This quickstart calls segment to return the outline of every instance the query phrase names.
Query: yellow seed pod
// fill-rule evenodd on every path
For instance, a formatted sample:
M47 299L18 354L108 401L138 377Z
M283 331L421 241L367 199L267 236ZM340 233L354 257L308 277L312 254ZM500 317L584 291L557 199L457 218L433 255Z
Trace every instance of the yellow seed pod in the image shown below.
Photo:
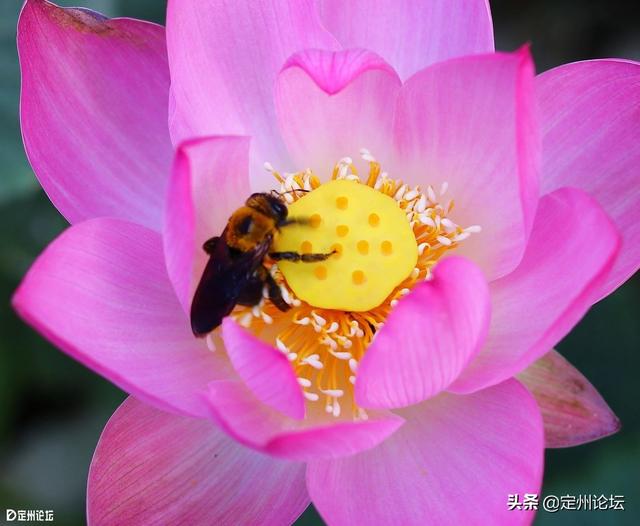
M307 218L309 222L285 227L275 242L274 251L294 251L300 253L328 253L335 250L335 254L325 261L314 263L279 261L278 265L291 289L301 299L315 307L359 312L371 310L381 304L399 283L408 276L416 265L418 256L417 243L405 213L393 198L370 187L353 181L335 180L327 183L307 194L289 206L289 217L294 218Z

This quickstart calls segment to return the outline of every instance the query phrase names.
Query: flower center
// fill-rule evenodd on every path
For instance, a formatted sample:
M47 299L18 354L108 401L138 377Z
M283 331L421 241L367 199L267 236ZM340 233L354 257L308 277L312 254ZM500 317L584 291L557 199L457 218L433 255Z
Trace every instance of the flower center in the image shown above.
M310 305L318 308L360 312L368 311L380 305L398 285L411 273L418 259L417 242L406 215L393 198L366 185L350 180L333 180L308 193L289 206L289 215L293 218L309 218L309 224L296 224L283 229L275 244L275 251L294 251L302 253L327 253L335 251L334 255L324 261L315 263L297 263L282 260L278 265L287 283L297 297Z
M373 338L397 302L419 282L431 278L431 269L443 255L480 229L478 225L462 228L451 219L454 201L441 202L448 188L445 183L438 192L430 186L413 188L388 176L367 150L361 150L362 157L369 165L369 176L361 181L350 158L341 159L334 169L331 180L323 184L311 170L281 175L267 162L264 167L280 182L279 191L288 204L290 218L305 218L306 222L286 226L280 233L274 248L277 252L323 253L336 252L326 260L314 263L282 261L265 263L281 290L283 298L292 308L284 314L268 300L267 289L262 301L254 307L237 306L231 315L242 325L284 353L290 361L307 400L307 413L318 411L318 403L323 403L325 411L335 417L366 419L368 414L355 404L353 387L359 364Z

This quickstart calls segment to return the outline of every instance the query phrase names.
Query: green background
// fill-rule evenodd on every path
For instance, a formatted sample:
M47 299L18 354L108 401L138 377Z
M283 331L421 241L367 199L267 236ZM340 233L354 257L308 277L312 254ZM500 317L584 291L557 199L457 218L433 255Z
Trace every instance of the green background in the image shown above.
M39 188L24 155L18 125L19 72L15 48L15 26L21 0L1 0L0 5L0 157L1 163L0 195L0 513L6 508L55 509L56 524L73 525L84 524L84 494L87 471L95 443L108 417L124 397L123 393L52 347L17 318L9 306L10 296L34 258L67 225ZM592 381L622 421L623 428L616 436L572 449L547 451L544 494L624 494L626 511L538 513L536 524L601 525L640 525L640 414L638 410L640 352L640 280L637 276L596 306L561 344L558 349ZM575 60L616 56L640 60L640 5L638 1L505 0L492 2L498 50L512 50L530 41L539 72ZM160 0L85 0L81 4L112 16L131 16L163 22L164 2ZM298 524L323 524L311 507ZM474 494L468 495L469 506L474 505ZM63 5L78 4L62 0Z

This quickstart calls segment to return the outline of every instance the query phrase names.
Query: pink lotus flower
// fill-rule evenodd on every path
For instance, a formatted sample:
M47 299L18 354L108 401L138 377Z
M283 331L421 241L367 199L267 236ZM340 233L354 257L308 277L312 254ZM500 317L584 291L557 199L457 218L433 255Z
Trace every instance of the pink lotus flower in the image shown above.
M532 522L532 511L508 511L507 494L540 492L544 446L570 446L615 432L619 423L593 387L552 349L596 301L611 292L637 270L640 253L638 206L640 66L633 62L609 60L570 64L535 77L529 50L494 54L490 14L486 2L320 0L291 2L198 0L169 3L166 29L135 19L107 19L86 10L59 8L43 0L27 0L20 18L18 40L23 79L20 116L27 155L46 193L72 225L40 255L16 293L13 303L22 317L61 349L132 394L106 425L93 459L88 486L89 524L291 524L312 501L328 524L519 524ZM230 215L251 192L307 187L307 196L288 193L291 209L310 214L313 195L328 195L352 222L323 230L301 229L317 251L342 243L342 252L323 267L300 264L271 268L292 310L283 315L266 300L254 308L239 308L207 339L195 339L189 327L188 306L206 260L201 243L222 232ZM332 226L342 212L324 205L318 220ZM284 229L278 243L297 247L296 229ZM366 238L369 227L388 236ZM338 271L357 261L353 274ZM362 162L351 159L364 147Z

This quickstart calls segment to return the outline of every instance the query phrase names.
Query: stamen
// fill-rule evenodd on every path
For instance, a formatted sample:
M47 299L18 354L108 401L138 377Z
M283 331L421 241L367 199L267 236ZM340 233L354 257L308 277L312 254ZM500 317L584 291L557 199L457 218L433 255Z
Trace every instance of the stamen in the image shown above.
M314 402L319 400L319 395L316 393L309 392L305 391L303 391L303 394L306 399L310 401L314 401Z
M316 313L317 312L312 311L311 314L313 318L317 325L321 326L321 327L325 325L326 323L326 319Z
M206 343L207 347L211 352L215 352L216 348L215 344L213 340L213 333L209 333L206 338Z
M344 395L344 391L340 389L330 389L322 390L321 388L321 392L327 395L334 397L341 397Z
M442 245L449 246L452 244L452 241L447 237L440 235L436 238Z
M437 204L437 198L434 190L432 186L430 184L427 188L427 197L429 201L433 204Z
M356 360L352 358L349 361L349 365L351 372L355 373L354 374L357 372L358 364L357 360Z
M289 352L289 350L287 347L282 341L279 337L276 337L275 342L277 348L282 352L286 354L290 353Z
M268 286L263 288L261 301L253 307L237 306L232 315L237 322L273 344L290 362L305 399L310 403L319 401L322 394L326 414L339 418L347 407L350 419L363 421L369 418L367 412L356 405L354 390L359 363L393 308L419 281L433 279L432 269L443 255L482 230L479 225L459 226L452 215L455 201L439 202L449 189L448 182L440 183L437 193L432 185L412 187L386 173L369 150L362 148L358 154L369 166L369 174L361 180L351 157L343 157L336 164L331 175L331 182L323 185L318 177L309 169L294 173L280 173L267 161L263 168L275 178L292 217L305 216L310 218L309 228L283 229L279 237L280 241L295 231L304 236L294 242L294 250L299 250L304 240L310 252L337 250L336 254L326 261L314 264L265 261L266 269L278 285L283 301L292 308L285 314L270 302ZM389 219L386 211L371 202L378 193L387 196L395 209L400 209L400 216L412 239L416 260L407 266L399 280L377 304L362 310L319 306L298 294L283 267L295 265L298 270L307 268L322 295L338 295L340 287L330 286L337 268L350 258L360 258L358 265L345 272L344 279L347 286L366 287L376 275L366 263L373 257L391 258L401 250L396 229L385 234ZM342 186L327 200L336 206L323 217L321 212L306 213L298 210L301 200L320 194L315 190L336 183ZM361 224L350 223L347 216L355 211L364 219ZM212 335L206 337L207 348L216 351ZM377 237L362 236L362 228L371 230ZM340 225L345 226L339 239L335 227ZM394 268L386 258L383 268ZM376 194L360 194L363 188ZM359 209L363 201L369 208ZM331 231L323 230L328 223Z

